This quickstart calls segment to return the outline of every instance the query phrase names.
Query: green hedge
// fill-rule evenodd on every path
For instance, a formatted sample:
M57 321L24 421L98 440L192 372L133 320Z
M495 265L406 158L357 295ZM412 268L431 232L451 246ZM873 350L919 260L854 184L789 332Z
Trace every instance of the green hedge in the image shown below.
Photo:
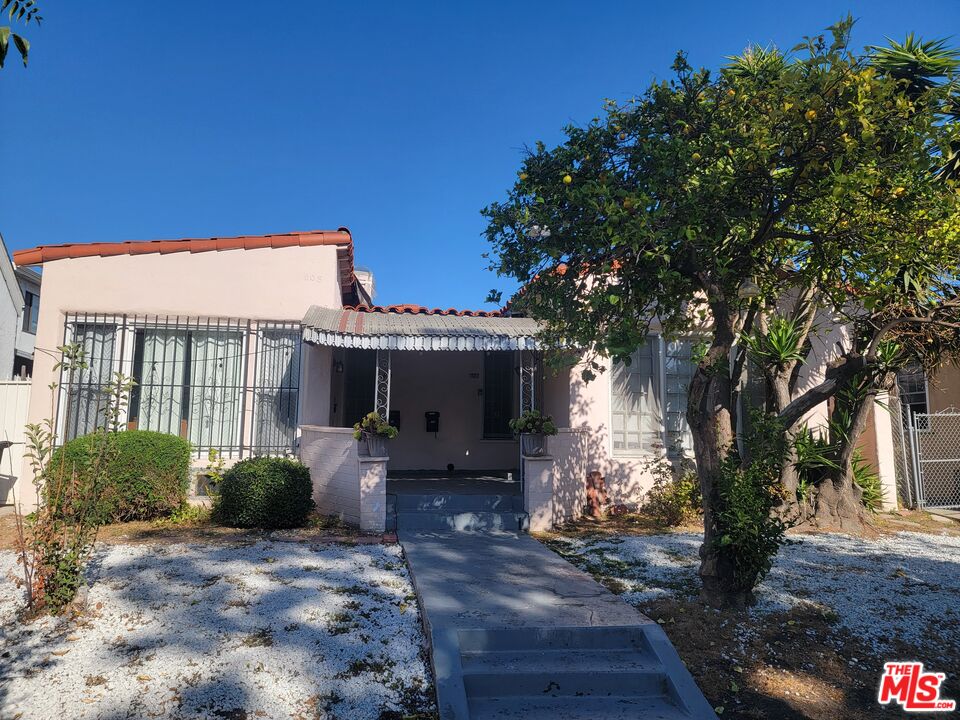
M188 494L191 460L191 445L180 437L141 429L109 434L110 457L104 486L97 516L100 522L115 522L152 519L167 516L185 503ZM80 472L90 464L94 437L89 435L71 440L55 452L51 460L50 468L58 468L62 459L69 473L73 468Z
M239 462L226 471L218 487L218 495L215 502L213 517L217 522L234 527L283 528L303 526L314 506L312 498L312 484L308 468L297 461L285 458L259 457Z

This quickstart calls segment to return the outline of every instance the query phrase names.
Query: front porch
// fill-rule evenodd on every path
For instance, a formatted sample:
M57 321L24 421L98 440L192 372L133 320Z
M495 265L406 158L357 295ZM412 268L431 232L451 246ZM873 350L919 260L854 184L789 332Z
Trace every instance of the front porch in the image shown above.
M537 530L579 513L585 476L585 446L581 433L568 430L551 439L549 457L523 458L508 421L527 409L540 408L553 415L560 426L568 423L569 378L548 376L543 372L535 338L537 324L528 319L440 313L408 313L314 307L304 319L304 403L301 410L301 459L310 467L318 509L375 531L394 526L393 518L431 529L523 531L531 524ZM374 410L400 431L388 444L387 457L365 457L365 446L352 439L352 425ZM561 508L554 505L557 482L566 487Z

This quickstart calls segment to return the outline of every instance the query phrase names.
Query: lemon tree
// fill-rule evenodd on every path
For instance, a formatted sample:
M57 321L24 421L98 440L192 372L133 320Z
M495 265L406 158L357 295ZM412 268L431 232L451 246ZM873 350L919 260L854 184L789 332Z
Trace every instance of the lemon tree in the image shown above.
M960 350L960 299L956 290L960 251L960 198L955 177L958 142L956 69L958 54L940 42L908 41L856 51L851 44L851 18L787 51L753 46L715 72L692 68L681 52L672 66L672 76L625 102L605 101L602 113L585 125L566 127L566 141L551 149L540 143L530 149L506 198L485 208L494 269L524 284L512 304L545 322L543 337L556 362L569 362L573 346L587 381L602 369L605 356L626 361L654 323L668 335L701 332L707 339L688 393L688 416L703 493L705 528L701 573L706 598L722 602L749 591L734 575L737 548L725 544L718 518L731 514L719 491L721 472L748 468L751 458L738 456L738 404L748 368L757 368L766 389L764 408L788 441L775 488L780 515L832 527L852 528L863 521L863 509L851 469L856 438L864 427L873 396L890 382L891 371L912 357L933 365ZM798 494L795 439L807 410L834 399L822 481ZM814 343L830 357L825 377L800 382Z

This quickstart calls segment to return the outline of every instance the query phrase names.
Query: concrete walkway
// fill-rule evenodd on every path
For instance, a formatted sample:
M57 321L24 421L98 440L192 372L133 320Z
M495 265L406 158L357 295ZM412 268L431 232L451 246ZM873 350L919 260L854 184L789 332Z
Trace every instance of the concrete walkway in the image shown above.
M530 536L504 533L429 533L409 531L400 526L399 531L429 635L441 720L476 720L480 718L570 718L716 718L660 627Z

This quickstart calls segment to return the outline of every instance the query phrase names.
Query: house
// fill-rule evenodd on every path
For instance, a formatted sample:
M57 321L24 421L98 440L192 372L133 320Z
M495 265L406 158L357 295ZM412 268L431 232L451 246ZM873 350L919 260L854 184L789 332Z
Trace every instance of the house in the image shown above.
M40 274L29 268L15 266L11 261L2 237L0 235L0 275L2 275L4 288L0 292L0 381L16 377L28 377L32 374L34 343L38 320L41 279Z
M533 529L542 529L579 514L585 502L585 480L591 471L601 472L614 503L638 503L652 482L651 463L656 457L686 453L691 445L685 419L686 387L693 372L692 339L668 340L653 332L629 365L617 364L587 385L576 368L556 374L543 367L535 319L495 312L375 304L373 273L355 269L353 237L344 229L255 236L43 246L14 253L19 266L44 265L44 299L35 338L42 349L75 342L85 347L87 368L54 370L54 356L37 354L29 417L35 423L50 414L49 383L57 381L56 424L62 441L91 431L103 417L101 388L119 371L137 381L124 413L125 426L174 433L191 440L199 469L213 449L230 461L258 454L296 454L310 467L318 509L380 531L387 522L387 490L413 478L459 489L472 482L494 482L517 493ZM561 431L549 440L546 457L524 457L507 423L523 409L540 408L554 417ZM373 409L399 427L399 436L388 444L388 457L366 457L352 436L351 425ZM814 383L823 365L804 369ZM821 341L824 358L831 339Z

